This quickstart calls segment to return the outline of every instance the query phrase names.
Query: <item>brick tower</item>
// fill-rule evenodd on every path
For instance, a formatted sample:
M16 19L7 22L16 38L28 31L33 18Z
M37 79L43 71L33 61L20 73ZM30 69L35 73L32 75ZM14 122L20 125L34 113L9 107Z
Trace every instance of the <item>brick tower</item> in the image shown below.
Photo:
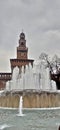
M21 71L21 67L24 66L24 69L27 64L28 66L30 62L33 67L33 64L34 60L30 59L28 59L28 48L26 46L25 34L23 32L20 34L19 45L17 48L17 58L15 59L10 59L11 67L11 72L13 72L13 69L17 66L18 66L20 71Z

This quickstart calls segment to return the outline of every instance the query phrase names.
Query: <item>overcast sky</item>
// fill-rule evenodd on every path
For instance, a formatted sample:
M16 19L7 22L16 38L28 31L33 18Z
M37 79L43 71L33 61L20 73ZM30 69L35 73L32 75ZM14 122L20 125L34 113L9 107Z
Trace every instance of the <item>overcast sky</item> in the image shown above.
M26 38L26 43L28 48L29 48L28 52L29 56L29 58L37 59L42 52L44 52L51 56L51 55L58 54L56 55L60 56L60 21L60 0L0 0L0 72L9 72L10 70L10 59L12 58L16 58L16 48L18 45L19 36L23 28Z

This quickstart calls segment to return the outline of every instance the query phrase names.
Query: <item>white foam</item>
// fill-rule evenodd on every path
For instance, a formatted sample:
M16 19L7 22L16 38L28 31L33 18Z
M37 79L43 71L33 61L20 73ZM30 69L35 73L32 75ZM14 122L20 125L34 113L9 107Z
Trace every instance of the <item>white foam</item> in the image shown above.
M24 110L60 110L60 107L52 107L50 108L24 108Z
M25 114L17 114L18 117L22 117L26 115Z
M54 109L59 110L60 108L60 107L53 107L49 108L21 108L24 110L56 110ZM19 108L14 108L4 107L0 107L0 109L4 109L8 110L6 109L11 110L17 110ZM19 115L18 113L17 115ZM24 115L23 113L22 115Z
M4 130L5 128L12 127L6 124L2 124L4 125L0 125L0 130Z

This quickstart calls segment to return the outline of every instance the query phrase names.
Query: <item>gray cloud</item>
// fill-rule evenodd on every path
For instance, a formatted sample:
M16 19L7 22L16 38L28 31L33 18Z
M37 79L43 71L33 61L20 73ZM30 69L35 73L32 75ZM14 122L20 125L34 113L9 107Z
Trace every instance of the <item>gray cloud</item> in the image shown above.
M22 29L23 29L26 35L27 45L29 48L29 57L36 59L40 54L40 53L45 51L45 52L49 54L49 55L52 54L52 55L56 53L59 55L60 47L60 0L25 0L1 0L0 3L0 58L1 62L0 66L0 70L7 70L7 68L8 64L9 64L7 59L15 56L16 58L16 48L18 44L19 36L20 33ZM5 61L5 65L3 65L4 63ZM6 61L5 59L6 56Z

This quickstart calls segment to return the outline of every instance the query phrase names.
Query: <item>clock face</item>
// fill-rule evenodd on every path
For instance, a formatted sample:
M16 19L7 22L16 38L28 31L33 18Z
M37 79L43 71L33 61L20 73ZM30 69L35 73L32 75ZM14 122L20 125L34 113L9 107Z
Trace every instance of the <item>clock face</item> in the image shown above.
M23 51L21 54L22 58L24 55Z
M27 58L27 54L23 52L20 53L21 58L26 59Z

